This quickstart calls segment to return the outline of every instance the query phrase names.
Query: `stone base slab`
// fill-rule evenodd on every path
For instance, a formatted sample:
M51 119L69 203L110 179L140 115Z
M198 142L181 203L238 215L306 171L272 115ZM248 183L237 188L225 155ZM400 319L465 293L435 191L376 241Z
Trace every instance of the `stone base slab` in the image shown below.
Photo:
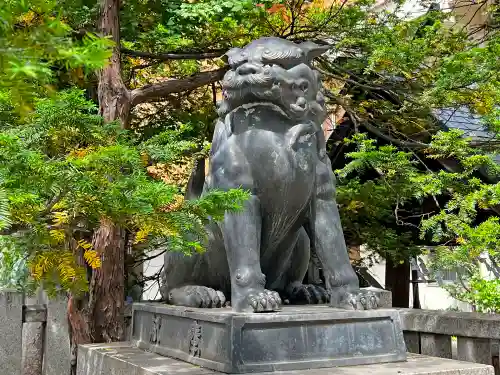
M225 373L240 373L299 370L305 369L393 362L406 360L406 350L398 312L394 310L347 311L324 306L285 306L282 311L271 313L236 313L229 309L198 309L155 304L133 304L132 343L139 348Z
M218 372L192 365L188 363L141 350L128 343L114 343L112 344L94 344L80 346L78 352L77 375L221 375ZM280 375L412 375L494 375L494 371L492 366L412 354L408 353L408 360L404 362L343 367L287 371L274 371ZM264 373L259 375L269 375L269 373Z

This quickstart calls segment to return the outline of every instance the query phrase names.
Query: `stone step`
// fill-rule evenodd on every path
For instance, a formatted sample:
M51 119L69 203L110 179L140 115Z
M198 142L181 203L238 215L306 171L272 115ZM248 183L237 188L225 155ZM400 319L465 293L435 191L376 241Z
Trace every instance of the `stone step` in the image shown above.
M153 353L147 352L133 346L129 343L113 343L111 344L93 344L80 346L78 352L77 375L221 375L221 373ZM326 368L308 370L276 371L272 373L279 375L410 375L494 375L494 371L492 366L412 354L408 353L408 358L406 362ZM269 375L269 373L257 373L257 375Z

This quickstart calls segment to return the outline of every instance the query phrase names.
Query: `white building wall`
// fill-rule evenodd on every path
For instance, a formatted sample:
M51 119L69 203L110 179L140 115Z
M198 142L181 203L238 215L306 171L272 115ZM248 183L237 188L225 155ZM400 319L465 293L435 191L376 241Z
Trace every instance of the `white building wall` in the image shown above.
M143 273L145 277L150 277L160 272L163 266L164 259L163 255L158 255L158 256L143 263ZM142 299L147 301L154 300L159 300L161 297L158 283L154 281L149 281L148 283L147 281L142 294ZM162 251L161 249L150 253L150 257L156 254L160 254Z
M435 282L433 283L419 283L419 297L422 309L443 310L447 310L472 311L472 307L468 304L457 300L450 296L449 293ZM377 262L370 267L368 267L368 270L373 277L379 282L382 287L385 287L385 260L380 257L376 257ZM408 303L408 307L412 307L413 301L413 293L412 286L410 283L410 294ZM367 257L368 251L362 246L360 251L362 259ZM421 256L419 260L426 264L427 259L425 256ZM410 280L411 278L411 269L410 272Z

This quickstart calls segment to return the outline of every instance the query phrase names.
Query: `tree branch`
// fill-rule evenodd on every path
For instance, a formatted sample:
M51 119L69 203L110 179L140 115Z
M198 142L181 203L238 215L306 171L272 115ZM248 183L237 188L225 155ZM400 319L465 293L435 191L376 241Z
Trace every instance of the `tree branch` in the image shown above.
M199 60L217 58L223 55L226 51L218 50L208 52L198 53L165 53L155 54L147 52L135 51L127 49L121 49L121 53L129 56L140 57L149 59L165 61L172 60Z
M63 199L67 192L67 190L65 189L53 197L47 204L46 208L40 212L39 216L43 218L45 216L50 213L54 206ZM11 226L0 230L0 236L5 235L12 235L20 231L29 229L29 226L21 224L14 224Z
M190 77L178 79L170 79L160 83L145 86L131 91L131 102L133 106L159 98L174 93L178 93L195 89L221 80L228 69L228 67L224 67L216 70L198 73Z
M66 195L68 191L68 189L63 189L63 190L53 197L48 203L46 207L40 214L41 217L45 216L51 212L54 206L62 200Z
M361 121L358 117L345 101L332 93L328 90L324 89L325 93L328 98L332 100L338 105L344 108L354 123L355 128L361 125L369 132L391 143L393 143L401 147L412 149L420 149L429 148L429 145L421 142L415 141L403 141L399 139L393 137L387 134L380 130L375 126L370 124L369 121Z
M26 230L29 228L27 227L22 225L16 224L13 225L7 228L0 230L0 236L4 236L12 235L22 230Z
M389 142L405 148L412 149L423 149L428 148L431 146L425 143L414 141L403 141L393 137L381 131L375 126L371 125L368 121L362 123L363 127L371 133L376 135L385 140Z

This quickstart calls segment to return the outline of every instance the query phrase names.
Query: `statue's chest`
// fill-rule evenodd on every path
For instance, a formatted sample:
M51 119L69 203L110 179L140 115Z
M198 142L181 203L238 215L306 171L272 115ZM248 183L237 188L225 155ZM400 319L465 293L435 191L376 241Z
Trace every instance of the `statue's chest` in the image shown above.
M275 176L281 178L285 181L293 181L304 182L303 179L313 176L315 171L315 155L307 150L293 150L284 148L279 150L272 150L269 152L269 156L266 161L267 168L272 169ZM262 168L263 164L259 167Z
M289 138L274 134L262 139L260 144L251 154L252 175L256 190L265 212L278 214L284 220L283 225L287 222L284 218L291 217L297 213L303 211L315 192L317 156L313 140L302 139L295 147L289 142Z
M245 152L247 159L252 167L253 174L259 181L264 182L270 187L292 189L297 185L300 190L314 184L316 167L318 158L316 142L314 134L297 134L265 132L258 132L258 134L248 134L252 137L252 142L243 142L250 147L245 147Z

